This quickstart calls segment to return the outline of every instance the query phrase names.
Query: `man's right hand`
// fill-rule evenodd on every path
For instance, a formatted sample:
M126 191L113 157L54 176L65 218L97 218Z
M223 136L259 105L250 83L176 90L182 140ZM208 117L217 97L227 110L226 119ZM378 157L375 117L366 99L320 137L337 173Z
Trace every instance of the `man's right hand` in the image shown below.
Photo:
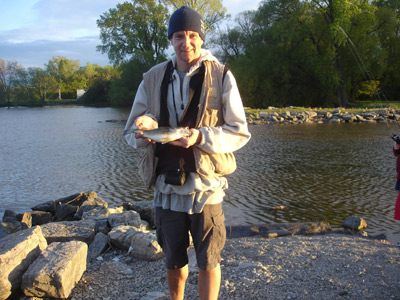
M148 116L139 116L135 121L135 126L139 129L147 130L156 129L158 128L158 122L156 121L152 118ZM138 139L143 137L143 135L138 133L135 133L135 138ZM151 142L155 143L155 142L148 138L144 138L147 142Z

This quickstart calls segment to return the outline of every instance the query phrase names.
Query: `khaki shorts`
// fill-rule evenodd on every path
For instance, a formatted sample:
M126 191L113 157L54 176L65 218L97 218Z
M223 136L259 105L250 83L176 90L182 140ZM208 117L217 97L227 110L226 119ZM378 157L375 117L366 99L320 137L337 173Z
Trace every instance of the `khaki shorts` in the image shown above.
M224 246L226 239L226 231L224 223L225 218L222 208L222 203L212 205L205 205L202 213L196 214L189 214L182 212L173 211L159 207L155 208L156 216L157 239L165 254L166 260L166 268L171 270L181 268L188 264L188 257L187 250L189 246L189 230L192 236L195 249L198 267L202 270L213 270L221 261L220 253Z

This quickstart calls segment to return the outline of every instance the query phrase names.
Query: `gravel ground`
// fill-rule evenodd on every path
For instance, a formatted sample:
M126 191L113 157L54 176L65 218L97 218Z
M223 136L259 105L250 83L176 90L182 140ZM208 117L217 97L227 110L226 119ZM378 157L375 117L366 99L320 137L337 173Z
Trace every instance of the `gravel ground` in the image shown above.
M358 236L331 233L323 235L279 237L273 240L259 237L233 238L228 239L223 251L221 291L219 299L229 300L258 299L345 299L400 299L400 248L385 241L374 240ZM89 262L88 267L81 280L74 289L69 299L73 300L88 299L155 300L168 299L168 294L163 261L151 262L139 261L123 252L108 251L95 261ZM190 272L186 287L185 299L198 299L197 282L197 273L193 250L190 250Z

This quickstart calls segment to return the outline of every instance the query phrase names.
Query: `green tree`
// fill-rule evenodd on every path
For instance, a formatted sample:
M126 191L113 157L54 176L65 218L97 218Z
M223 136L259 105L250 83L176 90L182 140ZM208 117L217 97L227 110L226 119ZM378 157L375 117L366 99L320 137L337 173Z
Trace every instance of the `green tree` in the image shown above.
M71 89L71 85L75 87L77 85L74 83L70 84L76 79L73 78L75 73L80 67L79 60L70 60L63 56L59 56L57 57L53 57L53 59L48 61L50 62L47 65L47 69L49 73L54 77L58 85L58 99L61 100L62 98L62 90L67 86L68 82L70 83L69 90Z
M83 96L79 98L78 102L87 105L108 105L113 103L109 101L110 95L110 87L113 82L119 79L121 75L118 67L112 66L107 66L103 67L96 65L89 65L90 72L84 72L88 79L89 84L88 85L89 88ZM88 65L84 68L87 69Z
M11 61L0 59L0 89L1 93L0 95L5 101L8 105L9 107L11 101L13 97L13 86L16 74L16 70L19 64L15 61Z
M347 1L343 0L331 1L270 0L263 2L257 11L239 15L237 30L241 37L241 53L230 57L230 66L236 77L246 105L253 106L282 105L309 105L316 106L333 104L343 106L349 105L349 94L355 98L357 94L357 88L363 81L372 80L364 75L372 71L379 76L382 72L382 55L375 28L376 24L375 8L365 0ZM236 49L225 42L224 46L229 48L231 54ZM362 68L357 67L358 62Z
M44 69L40 68L29 68L28 72L31 74L32 82L31 80L31 85L33 89L37 95L37 97L41 103L43 105L46 100L47 102L47 94L49 90L57 86L57 84L54 77L50 75L48 71Z
M142 80L142 74L150 68L151 66L142 61L143 60L133 58L129 62L121 64L119 68L121 72L121 77L113 81L110 88L109 97L110 104L116 106L122 106L131 105L133 101L139 85Z
M400 97L400 0L379 0L374 2L378 9L376 12L377 24L375 33L378 35L380 41L378 46L384 53L384 61L379 61L383 69L381 81L381 88L383 96L398 100Z
M169 44L167 38L167 31L168 13L167 8L160 3L153 0L133 0L130 2L125 2L121 4L117 4L116 8L111 9L103 14L97 22L100 32L100 37L102 44L96 48L102 53L107 53L110 61L115 65L134 57L153 64L158 61L165 59L165 51Z

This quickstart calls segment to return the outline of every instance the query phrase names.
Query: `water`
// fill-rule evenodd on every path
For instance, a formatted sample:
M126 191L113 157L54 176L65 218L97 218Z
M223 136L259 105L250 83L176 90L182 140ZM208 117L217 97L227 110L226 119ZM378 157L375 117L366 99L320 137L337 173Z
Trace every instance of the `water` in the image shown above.
M392 142L389 135L400 131L397 125L389 124L348 124L267 125L249 126L253 136L247 145L236 153L238 169L234 174L229 176L229 187L224 208L228 225L288 222L327 221L334 227L340 227L346 216L353 215L362 217L367 221L369 234L385 233L392 242L400 242L400 222L393 220L394 205L397 193L394 189L395 179L395 158L391 152ZM140 152L128 146L122 136L123 128L130 109L74 107L61 107L27 108L0 108L0 217L6 208L22 212L39 203L60 198L79 192L93 190L103 199L111 203L118 204L128 201L152 200L152 193L145 190L137 174L137 162ZM286 210L276 211L270 208L281 205L286 206Z

